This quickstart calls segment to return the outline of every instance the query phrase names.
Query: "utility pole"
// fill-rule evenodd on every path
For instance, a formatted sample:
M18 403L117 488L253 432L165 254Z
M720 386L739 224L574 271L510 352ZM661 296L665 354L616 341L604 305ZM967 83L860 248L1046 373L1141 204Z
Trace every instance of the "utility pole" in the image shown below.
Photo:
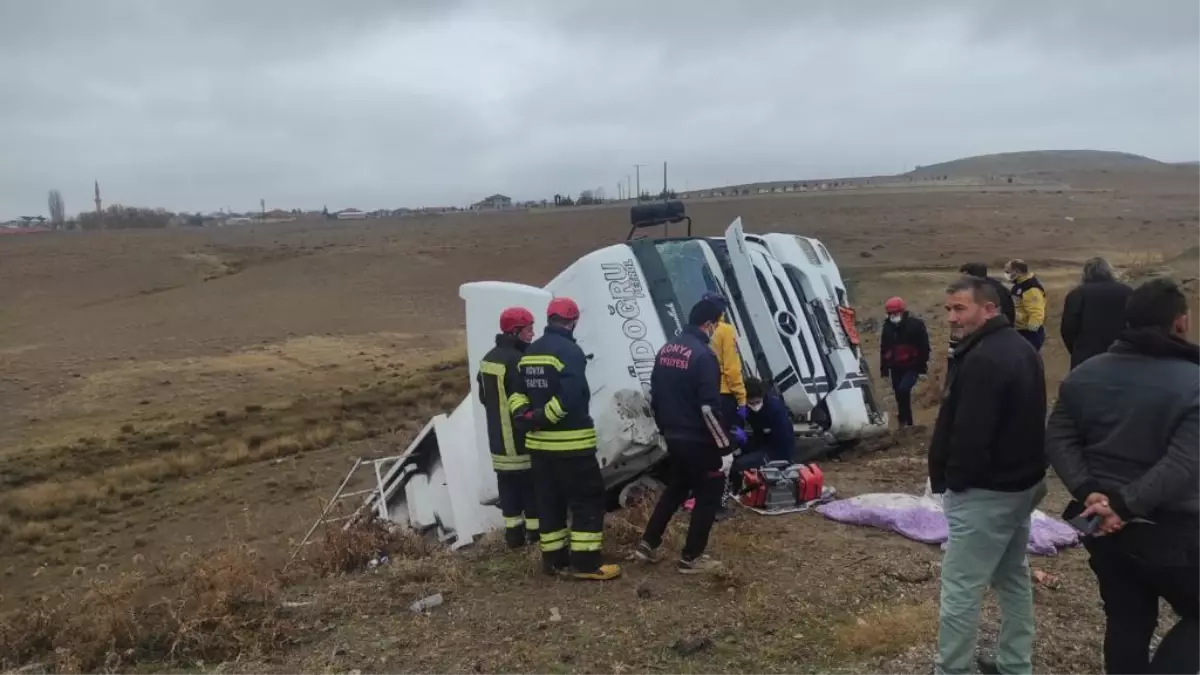
M626 181L626 199L631 198L632 192L632 177L627 174Z
M262 215L262 217L265 221L266 215L265 202L265 198L260 198L260 208Z
M639 201L642 193L640 189L640 168L646 165L636 164L634 166L636 174L636 187L635 200Z
M617 183L618 193L617 191L618 196L618 200L624 200L623 191L623 185L620 181Z
M668 191L667 168L667 163L668 162L664 161L663 166L663 197L665 202L668 198Z

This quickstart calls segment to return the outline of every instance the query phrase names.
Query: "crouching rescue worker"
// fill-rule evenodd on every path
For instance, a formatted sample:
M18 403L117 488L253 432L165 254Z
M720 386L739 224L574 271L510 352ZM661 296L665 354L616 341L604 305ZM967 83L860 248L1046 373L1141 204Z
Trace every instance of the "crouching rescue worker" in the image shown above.
M888 319L882 329L880 348L880 371L883 376L890 378L898 409L899 423L901 427L914 425L911 400L912 391L920 377L926 374L931 351L927 328L922 320L908 312L905 301L899 297L893 297L884 304Z
M659 548L670 520L691 494L695 499L685 545L676 568L683 574L701 573L720 567L720 563L703 554L723 495L725 478L732 462L732 447L721 410L719 365L709 343L723 310L722 305L703 298L691 310L687 327L659 351L651 376L651 406L656 423L666 441L670 464L670 475L666 489L658 501L635 552L637 559L652 563L661 560Z
M733 461L730 476L731 491L736 495L741 492L743 471L764 466L767 462L782 461L792 462L795 446L795 430L786 405L777 393L768 390L762 381L755 378L747 378L746 383L748 414L747 422L751 432L743 450Z
M539 528L530 458L525 449L524 433L513 427L508 399L521 389L518 364L533 336L535 319L526 308L513 307L504 310L500 316L500 333L496 336L495 345L482 359L477 377L480 401L484 406L493 467L496 472L501 511L504 518L506 543L513 548L537 542Z
M526 432L524 445L530 453L540 527L540 542L544 572L585 580L610 580L620 575L621 568L616 564L601 565L605 505L605 486L596 457L596 432L589 412L590 390L585 374L587 358L572 334L581 315L578 306L571 298L552 299L548 308L548 323L543 335L528 347L519 362L520 378L517 391L509 400L516 427Z
M1028 266L1023 260L1015 259L1008 262L1005 267L1005 272L1012 285L1011 294L1013 298L1015 313L1014 327L1039 353L1045 341L1046 295L1044 286L1029 270Z

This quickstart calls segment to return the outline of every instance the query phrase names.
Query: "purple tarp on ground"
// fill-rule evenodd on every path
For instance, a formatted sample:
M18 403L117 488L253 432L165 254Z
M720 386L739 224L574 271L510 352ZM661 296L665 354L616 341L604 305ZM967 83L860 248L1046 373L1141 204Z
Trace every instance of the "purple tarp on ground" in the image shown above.
M869 526L895 532L916 541L932 544L943 544L948 536L948 526L939 500L932 496L918 496L896 493L874 493L840 500L819 506L816 510L824 516L839 522ZM1072 527L1039 511L1035 511L1031 517L1031 531L1027 551L1032 554L1050 556L1055 555L1059 549L1075 546L1078 542L1078 534Z

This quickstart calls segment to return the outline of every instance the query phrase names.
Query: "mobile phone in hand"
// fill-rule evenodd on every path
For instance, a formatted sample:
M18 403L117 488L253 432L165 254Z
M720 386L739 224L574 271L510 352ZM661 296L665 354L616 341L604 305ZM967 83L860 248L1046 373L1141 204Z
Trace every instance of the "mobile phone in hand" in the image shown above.
M1098 531L1103 518L1097 514L1086 518L1081 515L1079 515L1067 520L1068 525L1069 524L1084 536L1094 536Z

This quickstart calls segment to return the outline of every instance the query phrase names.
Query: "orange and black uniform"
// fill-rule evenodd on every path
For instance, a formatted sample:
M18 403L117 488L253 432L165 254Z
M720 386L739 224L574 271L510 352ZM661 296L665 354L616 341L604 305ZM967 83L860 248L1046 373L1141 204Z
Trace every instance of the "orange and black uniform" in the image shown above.
M484 407L493 467L496 472L500 504L505 523L506 541L511 548L537 541L539 525L536 508L530 458L526 451L524 433L514 428L510 412L510 396L519 390L520 374L518 364L528 346L515 335L502 333L496 336L496 345L482 359L477 377L480 400Z
M596 457L597 434L589 412L590 390L585 374L587 359L568 328L550 323L542 336L529 346L519 362L521 377L509 402L516 426L527 430L525 445L530 454L540 521L540 539L544 570L549 573L571 569L580 573L595 573L599 570L602 550L605 485Z

